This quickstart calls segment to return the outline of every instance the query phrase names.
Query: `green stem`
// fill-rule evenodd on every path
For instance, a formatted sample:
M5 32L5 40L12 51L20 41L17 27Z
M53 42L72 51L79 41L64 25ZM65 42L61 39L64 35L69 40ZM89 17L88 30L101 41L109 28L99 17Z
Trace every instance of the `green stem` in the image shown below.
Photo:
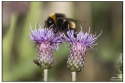
M76 79L76 72L72 72L72 81L74 81L75 83Z
M48 69L44 69L44 81L45 83L48 79Z

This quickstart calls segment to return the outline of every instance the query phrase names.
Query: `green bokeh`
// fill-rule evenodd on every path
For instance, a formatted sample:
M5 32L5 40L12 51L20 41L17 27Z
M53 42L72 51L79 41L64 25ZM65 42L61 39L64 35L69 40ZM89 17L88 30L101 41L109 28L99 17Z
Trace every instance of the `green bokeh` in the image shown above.
M5 33L4 31L3 34L3 39L2 37L3 44L2 51L3 49L2 62L2 81L43 81L43 77L42 74L43 70L33 63L33 59L36 59L37 55L37 46L34 45L36 44L32 42L29 37L30 29L30 25L31 23L32 29L35 29L36 22L38 25L41 20L42 20L42 26L44 26L44 19L45 19L51 14L46 12L54 11L57 9L55 8L50 9L49 6L55 2L29 2L29 9L25 15L20 18L19 13L14 12L11 16L10 25ZM82 29L84 32L89 29L87 28L91 25L91 33L97 32L98 35L103 29L103 31L102 35L98 38L97 42L100 43L96 46L98 49L98 51L95 51L94 54L88 54L86 55L88 59L91 59L91 57L95 57L92 59L95 60L94 64L99 66L99 68L104 67L105 67L104 70L100 70L101 72L111 70L109 69L113 69L108 66L104 66L106 65L104 64L117 63L117 58L122 52L122 17L122 11L118 11L118 10L122 10L122 2L74 2L70 2L72 3L71 7L72 7L71 11L65 11L69 14L70 12L73 17L77 19L90 16L86 16L90 14L91 18L90 22L88 22L81 25L84 25L88 27ZM67 58L69 54L70 50L70 46L68 43L64 43L64 45L60 46L59 52L53 51L54 59L54 66L53 68L49 70L49 81L71 81L71 74L69 70L67 69L66 64ZM89 67L94 65L85 65L86 68L88 66L88 69L80 74L78 78L78 81L97 81L99 80L95 78L89 79L89 77L91 77L91 73L88 72L91 68L92 67ZM86 4L87 3L87 4L89 8L86 8L85 12L90 11L92 12L86 15L82 14L83 10L79 7L84 7L84 4ZM97 78L101 79L99 81L111 81L109 80L103 76L98 76ZM106 76L112 76L109 72ZM118 9L114 10L116 5ZM83 74L88 71L87 75ZM88 79L83 78L85 75ZM120 16L117 16L116 12L120 12L117 14ZM6 28L3 25L2 29ZM117 23L117 27L116 28L115 23ZM117 18L121 18L120 20L118 19L117 21ZM95 72L94 76L95 77L96 73ZM39 26L37 25L36 29ZM66 5L67 7L70 5ZM61 9L60 12L62 12ZM77 15L79 16L74 16ZM23 18L22 20L20 19Z

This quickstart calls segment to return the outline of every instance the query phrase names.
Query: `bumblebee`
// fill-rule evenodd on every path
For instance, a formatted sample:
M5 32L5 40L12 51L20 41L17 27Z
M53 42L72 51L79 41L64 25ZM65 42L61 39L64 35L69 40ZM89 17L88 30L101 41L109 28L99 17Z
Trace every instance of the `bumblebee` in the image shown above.
M74 37L78 36L77 35L77 31L75 22L78 21L70 18L68 18L64 15L66 14L60 13L52 13L47 19L45 22L45 26L43 27L52 28L55 34L56 33L61 32L62 34L62 32L67 35L66 33L70 28L70 30L74 30L75 34L74 32Z

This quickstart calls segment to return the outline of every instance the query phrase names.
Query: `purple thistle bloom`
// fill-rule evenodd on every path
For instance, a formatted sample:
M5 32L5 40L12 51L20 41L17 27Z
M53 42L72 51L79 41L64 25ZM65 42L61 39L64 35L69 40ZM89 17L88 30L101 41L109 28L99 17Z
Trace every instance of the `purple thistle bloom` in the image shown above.
M70 54L68 58L67 65L69 69L73 72L76 71L74 72L79 71L81 71L82 67L83 69L85 58L85 56L87 48L88 47L91 49L93 49L93 46L97 45L99 43L94 44L94 43L100 35L101 35L102 31L101 32L97 37L95 33L95 36L94 34L90 34L90 29L89 27L89 31L85 33L82 32L82 29L77 35L77 37L74 37L74 30L68 31L67 32L68 37L64 36L64 39L69 42L70 42L71 47Z
M39 27L37 30L35 27L35 30L32 30L31 25L30 27L31 33L29 35L30 39L37 43L38 45L38 56L36 60L34 60L34 64L35 63L39 66L44 69L48 69L52 67L53 65L54 60L53 57L52 51L53 49L57 51L58 51L59 47L57 46L63 42L63 41L61 37L60 38L60 34L54 34L52 29L48 29L44 28L46 29L41 28L41 26L39 23Z

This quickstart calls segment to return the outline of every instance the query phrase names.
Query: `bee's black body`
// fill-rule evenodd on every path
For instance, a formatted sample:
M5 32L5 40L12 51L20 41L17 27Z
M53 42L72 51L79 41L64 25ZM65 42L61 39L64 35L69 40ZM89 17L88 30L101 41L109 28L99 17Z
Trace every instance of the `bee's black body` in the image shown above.
M66 33L70 28L70 30L74 30L75 32L74 36L76 37L76 30L77 32L75 22L74 23L73 19L67 18L66 17L64 14L60 13L52 13L45 22L45 27L50 28L52 28L54 32L55 33L62 32L66 34Z

